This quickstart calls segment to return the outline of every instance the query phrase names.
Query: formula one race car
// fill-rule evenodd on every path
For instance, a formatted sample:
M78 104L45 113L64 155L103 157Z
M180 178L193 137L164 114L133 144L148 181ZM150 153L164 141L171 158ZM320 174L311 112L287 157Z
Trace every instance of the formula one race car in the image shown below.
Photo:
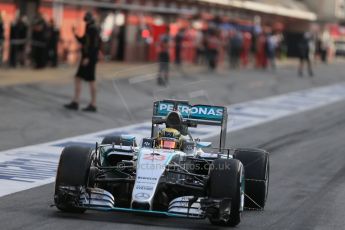
M269 156L267 152L259 149L235 148L225 148L227 121L228 114L226 107L205 105L190 105L187 101L167 100L154 102L151 137L142 139L141 147L138 147L134 136L125 135L105 137L100 145L96 144L95 149L76 146L67 146L62 152L59 162L55 185L54 201L57 208L65 212L83 212L88 209L104 211L115 211L145 213L175 217L196 218L208 218L212 224L219 225L234 226L240 223L241 213L245 208L263 210L267 198L269 179ZM191 136L191 130L199 125L221 126L219 148L212 148L210 142L203 142Z

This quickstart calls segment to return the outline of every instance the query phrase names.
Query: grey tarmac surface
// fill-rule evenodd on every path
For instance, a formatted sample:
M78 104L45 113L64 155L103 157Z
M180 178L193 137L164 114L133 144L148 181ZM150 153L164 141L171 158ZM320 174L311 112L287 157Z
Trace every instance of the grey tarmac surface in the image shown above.
M247 146L264 148L271 152L271 172L269 197L265 211L259 212L255 211L245 212L241 223L236 229L344 229L345 223L343 216L345 212L345 132L344 101L315 110L291 116L265 124L228 134L227 143L239 147ZM1 97L0 138L1 149L5 149L44 142L61 138L129 124L129 117L120 101L112 82L100 82L100 114L88 114L65 111L60 106L67 100L72 86L41 84L0 88ZM165 218L119 213L103 213L91 211L81 215L61 213L48 206L52 203L53 183L0 198L0 217L1 229L138 229L174 229L218 229L204 220L193 220ZM236 72L228 76L220 74L181 77L177 72L170 83L174 86L154 95L176 97L176 93L180 93L179 98L189 98L189 96L203 95L192 100L222 104L230 104L308 88L345 81L341 64L319 68L316 78L297 79L295 70L287 68L278 71L274 74L265 72L255 73L249 70L240 73ZM148 120L151 113L152 95L154 81L142 82L135 86L129 85L127 80L123 79L115 82L130 108L133 119L138 122ZM186 82L192 82L188 86ZM184 87L188 88L188 93Z

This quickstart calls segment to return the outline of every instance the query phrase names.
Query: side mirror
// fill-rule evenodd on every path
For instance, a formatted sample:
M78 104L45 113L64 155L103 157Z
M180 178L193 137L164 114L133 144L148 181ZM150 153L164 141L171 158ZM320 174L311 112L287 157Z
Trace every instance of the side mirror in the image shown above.
M131 135L121 135L121 139L129 141L134 141L136 139L135 136Z
M197 148L208 148L212 146L212 142L197 142L196 144Z

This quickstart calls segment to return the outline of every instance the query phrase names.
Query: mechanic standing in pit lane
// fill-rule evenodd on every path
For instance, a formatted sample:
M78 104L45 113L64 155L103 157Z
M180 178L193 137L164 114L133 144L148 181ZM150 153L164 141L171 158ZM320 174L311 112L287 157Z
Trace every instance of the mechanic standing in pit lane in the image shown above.
M86 27L84 36L80 37L76 34L74 26L72 30L76 38L81 45L81 61L75 77L74 97L71 103L64 105L65 109L75 110L79 110L79 103L82 83L82 79L83 80L89 83L91 97L91 101L89 105L83 109L83 111L90 112L97 112L96 101L96 83L95 74L96 66L98 58L98 53L101 43L99 30L96 25L94 17L91 12L87 12L84 17L84 20L86 24Z
M159 50L158 59L159 65L158 76L157 81L158 85L165 86L169 83L169 64L170 60L169 55L169 47L170 40L169 31L169 26L166 27L166 32L160 37L159 44Z

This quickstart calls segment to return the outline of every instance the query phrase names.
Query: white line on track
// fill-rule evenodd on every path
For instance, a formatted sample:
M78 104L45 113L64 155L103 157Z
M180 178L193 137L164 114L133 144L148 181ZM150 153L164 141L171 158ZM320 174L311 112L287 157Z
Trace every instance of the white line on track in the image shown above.
M141 123L119 128L106 130L99 132L63 139L52 142L18 148L0 152L0 197L17 192L49 183L54 181L58 160L62 149L65 146L73 144L89 146L94 146L96 142L100 142L104 136L114 134L132 134L136 136L137 140L150 135L151 122ZM339 84L305 90L236 104L228 106L229 118L228 127L228 131L235 131L261 124L317 108L343 100L345 100L345 83ZM219 134L218 127L201 126L192 130L193 135L202 139L213 137Z

